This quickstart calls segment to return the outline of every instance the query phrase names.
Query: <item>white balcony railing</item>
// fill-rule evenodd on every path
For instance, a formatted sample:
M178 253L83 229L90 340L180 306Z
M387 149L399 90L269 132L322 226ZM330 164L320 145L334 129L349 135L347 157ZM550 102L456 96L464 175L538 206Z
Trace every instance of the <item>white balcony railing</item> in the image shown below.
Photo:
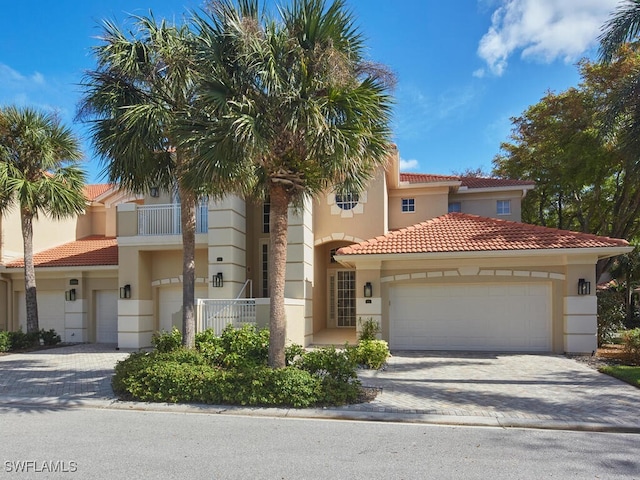
M216 335L220 335L226 326L231 324L236 328L240 328L246 324L256 324L256 306L255 299L250 298L248 299L197 299L197 313L198 331L202 331L208 329L213 329Z
M181 234L181 219L180 204L165 204L163 205L143 205L137 207L138 215L138 235L150 236L157 235L177 235ZM200 203L196 209L196 233L206 233L208 229L208 209L206 203Z

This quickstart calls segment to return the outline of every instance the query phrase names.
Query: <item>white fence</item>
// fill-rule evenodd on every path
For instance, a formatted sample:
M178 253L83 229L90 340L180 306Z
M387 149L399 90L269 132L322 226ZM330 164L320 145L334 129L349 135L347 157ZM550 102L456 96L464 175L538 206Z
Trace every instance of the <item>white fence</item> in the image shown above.
M153 235L177 235L181 234L181 219L180 204L165 204L163 205L145 205L137 207L138 213L138 235L152 236ZM208 210L206 202L196 206L196 233L207 233L208 227Z
M236 328L240 328L246 324L256 324L256 302L252 297L247 299L234 299L230 300L220 299L197 299L197 313L198 331L202 331L209 328L214 330L217 336L222 332L227 325L231 324Z

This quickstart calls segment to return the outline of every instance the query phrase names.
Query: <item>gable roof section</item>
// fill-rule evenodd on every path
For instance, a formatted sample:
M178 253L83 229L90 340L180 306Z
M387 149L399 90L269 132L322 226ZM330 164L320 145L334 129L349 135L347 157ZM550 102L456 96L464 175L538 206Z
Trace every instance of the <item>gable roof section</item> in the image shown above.
M450 176L430 174L412 173L400 173L400 182L406 182L412 184L430 183L443 182L453 182L461 180L456 176Z
M114 187L114 184L89 184L84 186L84 192L85 196L89 201L93 201L101 195Z
M461 187L469 189L517 187L530 187L535 186L535 182L527 180L508 179L487 177L472 177L464 176L427 174L415 173L400 173L400 182L408 183L412 185L419 184L437 183L446 182L458 182Z
M466 187L470 189L483 188L509 187L516 186L535 186L535 182L526 180L504 179L500 178L480 177L459 177L461 181L461 186Z
M466 252L568 249L614 247L629 247L628 242L624 240L550 228L460 213L452 213L368 240L364 242L339 249L337 255L388 254Z
M118 266L118 249L116 237L90 236L79 240L61 245L52 248L35 254L34 259L35 266L40 268L47 267L74 267L97 266ZM19 259L6 264L6 268L16 268L24 266L24 259Z

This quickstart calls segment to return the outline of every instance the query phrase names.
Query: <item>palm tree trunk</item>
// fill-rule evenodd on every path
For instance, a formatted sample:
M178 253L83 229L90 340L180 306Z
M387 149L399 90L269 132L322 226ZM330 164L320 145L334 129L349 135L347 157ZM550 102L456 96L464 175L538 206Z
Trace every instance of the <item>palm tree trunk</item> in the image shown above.
M36 282L33 255L33 239L32 214L25 209L21 209L21 222L24 251L25 292L27 324L27 333L39 332L39 323L36 290Z
M195 216L196 204L196 200L193 194L185 188L179 187L179 191L181 200L181 220L183 251L183 309L182 313L183 329L183 346L191 349L195 346L195 237L196 220Z
M285 368L285 357L284 352L286 337L286 319L284 301L286 274L287 250L288 218L289 196L284 188L280 186L272 186L270 193L270 257L269 274L270 296L270 317L269 366L273 368Z

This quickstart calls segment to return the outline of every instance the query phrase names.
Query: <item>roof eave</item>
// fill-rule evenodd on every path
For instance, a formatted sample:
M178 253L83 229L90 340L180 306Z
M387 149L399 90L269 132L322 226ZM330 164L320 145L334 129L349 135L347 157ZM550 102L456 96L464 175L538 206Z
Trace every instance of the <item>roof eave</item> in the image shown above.
M566 248L543 249L509 250L465 251L439 252L401 253L385 254L342 254L334 256L335 260L344 265L353 265L365 260L368 261L377 260L382 261L405 260L454 259L480 258L529 257L577 255L591 255L596 256L599 260L631 252L634 246L612 246L610 247Z

